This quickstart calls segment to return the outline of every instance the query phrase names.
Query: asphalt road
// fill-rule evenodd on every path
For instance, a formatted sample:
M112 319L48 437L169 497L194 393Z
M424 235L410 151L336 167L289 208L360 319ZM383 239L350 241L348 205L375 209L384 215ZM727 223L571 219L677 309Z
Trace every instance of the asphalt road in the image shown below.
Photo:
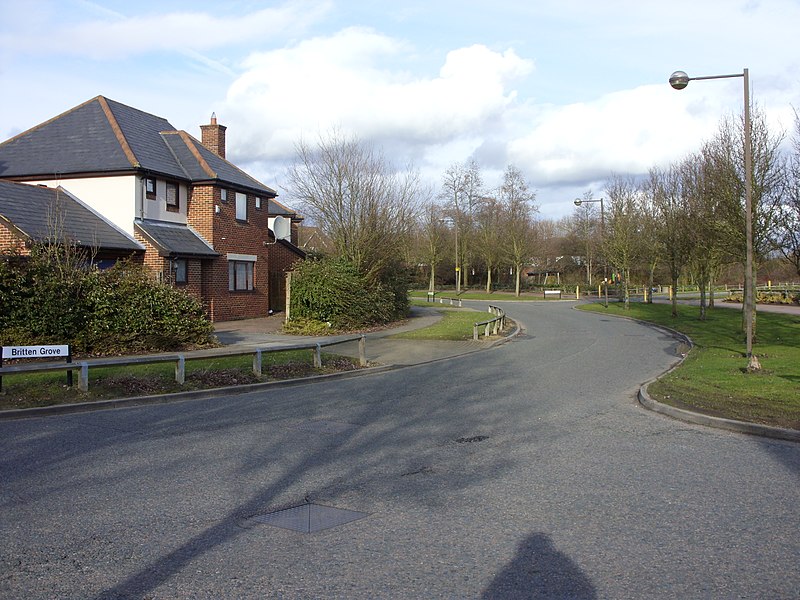
M231 397L0 423L0 597L16 598L800 598L800 446L688 425L644 410L633 399L638 386L674 364L677 343L664 333L639 324L571 310L570 303L503 304L508 314L526 325L526 334L496 348L450 360L371 375ZM260 523L258 516L305 503L364 512L364 518L322 531L304 533Z

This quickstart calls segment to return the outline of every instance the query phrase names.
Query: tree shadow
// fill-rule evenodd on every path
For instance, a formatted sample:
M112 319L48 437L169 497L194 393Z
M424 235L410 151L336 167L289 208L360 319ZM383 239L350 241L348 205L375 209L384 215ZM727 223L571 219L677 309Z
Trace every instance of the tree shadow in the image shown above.
M506 599L592 599L597 598L596 590L588 577L575 562L562 552L555 548L549 536L543 533L533 533L521 542L514 558L494 579L481 595L485 600Z
M374 500L384 496L435 505L445 504L450 493L495 477L506 469L508 460L501 455L490 461L485 471L467 473L445 469L410 486L407 475L428 470L438 461L457 460L463 446L453 441L499 427L491 405L468 394L456 400L431 397L426 392L436 367L415 367L412 378L398 371L390 376L395 386L404 385L406 402L399 405L395 394L386 394L382 378L341 379L336 385L348 390L339 398L329 397L329 388L311 384L218 400L168 404L156 410L150 407L106 411L15 423L15 434L0 456L0 471L9 484L9 514L25 514L29 502L41 504L80 494L81 490L120 487L135 494L138 486L159 490L164 496L189 499L202 494L186 474L203 467L202 460L215 461L213 448L205 448L205 435L243 437L237 453L224 467L234 487L242 483L242 495L215 517L213 523L182 539L172 550L164 549L120 574L93 598L146 597L198 558L246 534L252 516L306 501L336 504L366 489ZM297 428L298 424L329 420L351 426L336 434L312 434ZM108 466L100 470L76 468L84 455L107 454ZM129 451L138 456L143 449L159 451L146 462L125 458ZM262 484L247 485L254 477L263 477L263 465L270 465L270 475ZM164 453L163 440L169 440L174 451ZM39 486L26 485L31 478L43 478ZM272 438L253 435L254 431L272 432ZM450 418L453 410L461 416L456 422ZM443 458L443 448L456 456ZM47 477L53 472L63 472L63 477Z

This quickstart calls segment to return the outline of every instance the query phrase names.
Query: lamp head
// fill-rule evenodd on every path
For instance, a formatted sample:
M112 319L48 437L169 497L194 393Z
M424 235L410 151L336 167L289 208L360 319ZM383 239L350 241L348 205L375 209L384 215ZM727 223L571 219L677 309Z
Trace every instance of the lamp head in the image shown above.
M582 202L582 200L580 199L576 199L575 198L574 203L577 206L581 206Z
M688 74L682 71L676 71L669 77L669 82L672 87L677 90L681 90L687 87L690 80Z

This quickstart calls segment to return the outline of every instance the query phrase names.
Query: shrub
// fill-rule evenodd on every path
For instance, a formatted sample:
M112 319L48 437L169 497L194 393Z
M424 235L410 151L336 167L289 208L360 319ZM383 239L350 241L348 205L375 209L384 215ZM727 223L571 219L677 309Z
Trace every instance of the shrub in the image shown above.
M124 261L104 272L89 266L87 261L68 248L63 251L50 247L34 248L30 259L15 257L0 261L0 300L4 309L0 315L0 340L5 345L29 345L41 343L68 343L74 351L101 354L129 352L173 350L210 343L213 328L199 301L181 290L156 282L144 268Z
M144 267L123 262L100 274L98 284L87 299L92 308L92 317L85 331L85 346L90 350L102 348L106 351L138 351L175 349L205 344L209 342L213 327L204 312L201 303L184 291L155 281Z
M756 302L759 304L785 304L789 305L800 304L800 293L789 291L758 291L756 295ZM744 300L743 293L739 291L729 293L727 300L731 302L735 302L742 303Z
M321 326L313 326L310 322L322 323L328 331L352 330L387 323L407 312L407 288L403 285L403 302L397 302L393 287L400 288L400 280L384 282L380 281L372 283L362 276L352 264L341 258L307 260L296 265L292 280L290 312L293 320L303 321L303 329L323 330Z

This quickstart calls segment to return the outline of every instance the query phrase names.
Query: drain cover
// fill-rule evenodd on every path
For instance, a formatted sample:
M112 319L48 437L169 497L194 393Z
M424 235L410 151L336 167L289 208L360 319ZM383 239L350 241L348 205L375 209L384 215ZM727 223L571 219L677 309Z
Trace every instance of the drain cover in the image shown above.
M366 517L367 513L309 503L286 509L253 517L253 521L260 523L304 533L312 533L328 529Z
M314 421L306 421L294 426L293 428L304 432L324 434L339 434L351 431L357 427L353 424L327 420L316 420Z

